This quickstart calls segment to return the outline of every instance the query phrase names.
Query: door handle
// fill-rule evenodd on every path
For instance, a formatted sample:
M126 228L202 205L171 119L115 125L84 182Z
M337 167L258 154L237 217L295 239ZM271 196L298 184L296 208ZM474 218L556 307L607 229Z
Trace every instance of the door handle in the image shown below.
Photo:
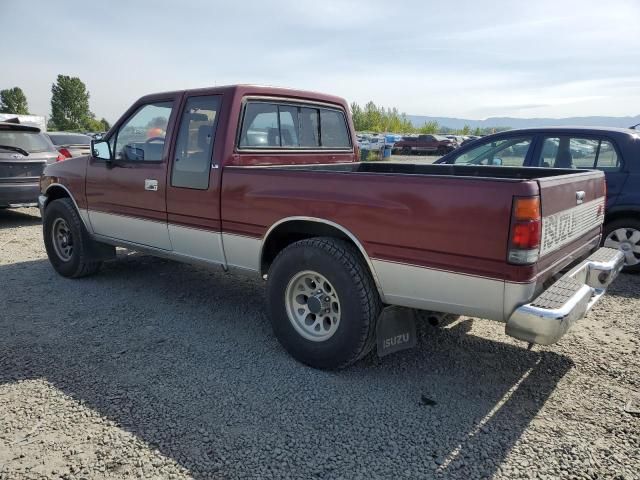
M145 190L150 191L157 191L158 189L158 181L153 179L145 179Z

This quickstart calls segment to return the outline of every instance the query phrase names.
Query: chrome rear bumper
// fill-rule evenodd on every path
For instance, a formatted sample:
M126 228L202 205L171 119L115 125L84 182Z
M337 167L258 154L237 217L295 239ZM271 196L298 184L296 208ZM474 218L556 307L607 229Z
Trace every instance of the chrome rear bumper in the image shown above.
M530 303L521 306L512 313L506 324L506 333L512 337L532 343L547 345L557 342L577 320L581 319L603 295L606 289L619 273L624 265L624 255L618 250L607 248L600 248L589 257L571 270Z

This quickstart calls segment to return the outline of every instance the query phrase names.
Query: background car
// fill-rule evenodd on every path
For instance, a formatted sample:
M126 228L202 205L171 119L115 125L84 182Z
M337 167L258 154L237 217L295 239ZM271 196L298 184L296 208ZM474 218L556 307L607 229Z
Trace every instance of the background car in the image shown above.
M90 154L90 146L92 137L84 134L67 132L47 132L46 134L62 155L66 158L81 156Z
M432 154L443 155L456 149L459 145L454 141L442 135L437 135L421 134L416 136L406 136L394 144L394 151L404 155L419 154Z
M435 163L481 166L516 166L573 169L597 169L604 172L607 182L607 200L603 242L604 246L620 249L625 255L625 272L640 272L640 132L632 129L584 127L550 127L512 130L487 136L438 159Z
M0 208L10 208L37 205L37 200L40 192L39 181L45 165L64 159L63 155L59 153L49 138L36 127L6 122L0 122Z

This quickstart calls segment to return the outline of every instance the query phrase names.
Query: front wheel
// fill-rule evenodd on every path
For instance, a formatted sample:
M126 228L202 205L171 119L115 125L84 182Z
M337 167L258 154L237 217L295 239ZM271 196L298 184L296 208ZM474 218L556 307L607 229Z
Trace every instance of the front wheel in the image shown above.
M275 259L269 271L267 287L267 308L276 337L288 352L299 361L315 368L334 369L346 367L366 355L374 347L376 322L381 308L381 302L373 280L358 252L351 244L339 239L319 237L299 241L285 248Z
M90 260L89 255L92 241L85 230L78 213L72 200L68 198L62 198L51 202L45 209L43 220L43 234L45 246L49 260L56 271L64 277L77 278L95 273L100 267L101 262Z
M623 271L630 273L640 272L640 220L632 218L622 218L624 219L615 220L605 225L603 237L603 246L620 250L625 255L625 265Z

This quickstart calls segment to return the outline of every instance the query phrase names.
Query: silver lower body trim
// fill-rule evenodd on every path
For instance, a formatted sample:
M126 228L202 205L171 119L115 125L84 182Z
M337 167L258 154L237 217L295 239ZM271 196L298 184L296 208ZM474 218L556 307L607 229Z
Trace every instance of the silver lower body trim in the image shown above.
M147 220L128 216L105 213L94 210L89 210L88 214L89 220L93 228L93 233L98 235L125 240L132 243L148 246L170 251L172 248L167 222Z
M169 234L174 253L190 257L209 262L225 264L224 253L220 239L221 234L218 232L196 229L174 224L168 224Z
M480 277L373 259L372 262L384 293L386 303L413 308L480 317L504 322L504 303L505 281Z
M222 233L222 239L226 260L228 266L258 272L260 269L260 257L262 245L262 239L226 233Z
M624 255L615 249L601 248L576 266L530 303L518 307L509 318L506 325L506 333L512 337L532 343L547 345L557 342L575 322L581 319L605 293L607 288L624 266Z

